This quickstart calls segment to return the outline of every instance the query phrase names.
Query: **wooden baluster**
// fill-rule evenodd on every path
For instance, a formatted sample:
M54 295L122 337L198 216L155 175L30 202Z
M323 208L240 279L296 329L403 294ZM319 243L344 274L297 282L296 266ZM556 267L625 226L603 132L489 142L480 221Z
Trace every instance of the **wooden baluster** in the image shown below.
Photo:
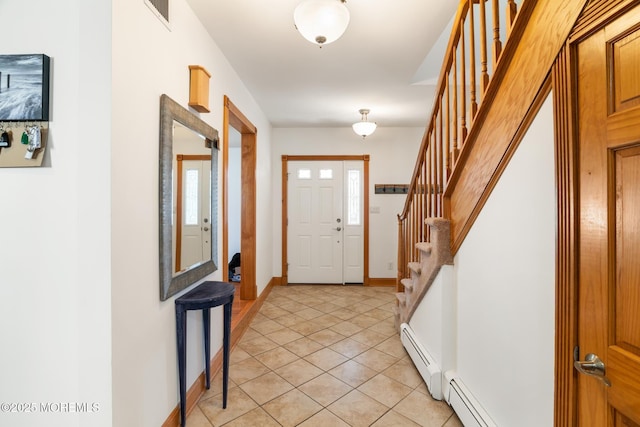
M411 203L409 210L407 228L408 226L407 235L407 262L413 262L413 256L410 247L411 242L413 238L413 197L411 197L412 202Z
M416 259L414 246L417 241L417 229L416 225L417 213L417 205L415 197L415 193L412 197L413 198L412 209L412 233L410 251L411 249L411 261L415 261Z
M426 185L426 177L428 166L426 161L423 157L422 164L422 174L421 185L419 190L420 196L423 206L423 210L424 214L421 218L423 221L425 217L428 216L428 205L425 192L424 190ZM428 231L426 233L421 224L421 229L423 232L423 239L420 241L428 241L429 238Z
M454 50L452 58L453 82L452 81L453 93L452 118L453 120L452 129L453 133L452 137L453 151L454 164L457 163L458 156L459 152L458 133L458 87L457 68L458 70L457 61L457 47L454 47Z
M448 160L447 157L447 153L442 136L442 110L440 110L438 114L438 146L440 149L440 169L439 173L440 177L440 183L441 187L438 189L440 193L442 193L446 179L449 177L449 173L447 164ZM439 216L442 216L442 211L439 211ZM442 203L442 196L439 197ZM442 210L442 204L439 208Z
M412 262L413 260L412 242L413 236L413 217L411 214L410 220L411 221L407 224L409 228L408 232L407 245L407 262ZM410 269L408 269L409 274L410 273Z
M425 163L427 167L425 179L424 195L427 201L427 217L431 216L432 206L432 201L430 195L430 188L431 182L430 178L431 167L430 163L432 146L429 134L428 138L428 142L429 142L427 154L425 158Z
M414 260L417 262L421 261L420 260L420 256L418 251L414 244L418 243L421 239L421 228L420 223L421 225L422 218L420 214L417 214L415 220L416 233L416 237L413 243L412 247L415 253L414 254ZM419 200L421 194L417 193L416 194L417 200Z
M403 278L410 277L408 266L408 254L406 250L407 240L408 236L407 231L407 216L403 220L402 226L403 240L402 239L403 246L401 247L402 255L402 266Z
M442 153L441 146L438 146L438 149L435 154L436 155L435 162L436 167L434 189L436 197L437 205L436 203L437 208L435 214L436 218L442 216L441 213L442 206L441 191L442 167Z
M433 146L433 152L432 154L433 158L431 163L432 171L432 183L431 190L433 194L433 206L432 217L438 217L438 207L437 188L438 158L438 153L437 136L434 128L434 133L431 141Z
M420 262L420 254L416 247L415 249L415 244L423 240L423 233L421 225L423 221L424 216L424 212L420 212L422 213L419 213L416 219L416 227L417 235L416 239L414 243L414 248L416 255L416 261ZM416 195L419 201L421 195L419 191L419 189L416 194Z
M414 203L416 207L415 214L416 217L415 224L418 224L418 219L422 214L422 209L421 202L417 188L419 188L419 184L421 177L421 172L419 169L416 179L413 196L414 198ZM415 242L420 241L421 236L420 233L420 229L416 227Z
M514 0L508 0L507 5L506 15L507 31L507 38L509 37L511 30L517 14L517 10L518 6Z
M435 157L434 161L436 170L434 172L435 179L434 180L434 193L436 200L436 210L434 214L435 217L441 217L441 203L442 201L440 196L441 180L441 173L442 169L441 162L441 150L436 150Z
M412 257L410 249L410 244L412 236L412 219L411 210L412 210L410 207L408 214L406 226L406 234L407 236L405 242L406 246L405 250L406 256L406 262L407 264L412 261ZM407 271L410 272L409 268Z
M438 112L434 111L430 126L433 128L433 151L435 155L435 159L433 163L435 178L433 183L436 193L438 189L438 174L440 170L440 156L439 158L440 150L440 144L438 144ZM436 197L436 202L434 211L434 216L438 216L438 207L439 201Z
M442 101L440 100L439 108L440 107L438 116L437 120L438 124L438 129L439 141L438 143L440 148L442 165L442 172L445 177L445 179L448 178L449 171L449 167L448 163L449 161L443 134L443 120Z
M499 0L493 0L493 48L493 59L494 69L500 57L502 49L502 44L500 38L499 8Z
M427 136L428 146L426 154L424 161L425 169L425 174L423 182L422 192L426 202L426 214L425 218L430 216L431 210L431 201L429 197L429 184L430 186L429 177L429 160L432 148L430 141L430 136L431 135ZM428 237L430 241L430 232ZM424 217L423 222L424 224Z
M403 245L402 249L403 253L403 263L402 267L403 267L404 274L403 278L410 277L408 266L408 259L409 261L407 249L408 231L408 211L403 221Z
M460 25L460 37L459 41L460 45L460 96L461 94L460 101L460 136L458 146L462 147L465 142L467 134L466 117L466 100L467 96L466 77L466 56L465 25L464 18Z
M406 248L407 248L408 230L408 225L409 211L407 208L403 222L402 230L403 236L403 245L400 250L403 252L403 263L402 267L405 275L402 277L410 277L407 275L408 271L407 265L408 261L408 254Z
M434 159L435 145L430 137L430 146L433 148L430 150L428 162L429 164L428 189L428 193L431 207L430 205L429 217L433 217L436 209L434 196L434 170L435 172L434 163Z
M409 247L409 236L410 238L409 229L409 217L407 216L405 220L404 227L405 238L404 243L405 243L404 252L405 254L404 259L405 277L410 277L410 272L408 267L408 263L410 260L410 254L408 249ZM408 211L406 215L409 215Z
M420 223L424 214L421 202L421 196L419 190L419 184L422 177L422 173L420 173L420 178L417 182L415 195L416 199L417 207L416 219L415 223L416 227L416 238L414 242L414 250L416 253L416 260L419 261L419 253L415 247L415 243L420 242L423 238L422 234L422 230L420 226Z
M411 249L411 242L413 242L413 211L415 208L414 204L415 200L413 196L411 196L411 207L409 217L409 222L407 225L409 228L409 237L407 240L407 262L412 262L413 260L413 252Z
M469 54L470 58L470 122L473 123L477 112L476 85L475 55L475 32L474 9L474 0L469 0L469 19L470 27L469 31L470 35L470 40L469 44L470 50Z
M423 208L421 199L418 191L422 174L421 170L419 170L414 189L414 194L413 196L415 201L416 207L416 238L415 240L416 242L421 240L421 232L419 227L417 226L419 219L422 215Z
M418 195L419 207L419 218L423 218L425 214L425 210L424 201L420 191L421 185L424 175L424 162L422 162L419 174L419 180L417 180L416 193ZM422 229L420 226L419 231L418 241L423 241L425 237Z
M405 237L404 244L405 242L404 251L405 254L404 259L405 277L410 277L410 272L408 266L410 259L409 245L410 237L410 231L409 227L410 221L410 215L408 210L404 225L404 231Z
M438 201L436 196L437 180L437 175L438 167L437 162L438 146L436 141L437 137L434 130L431 142L433 147L431 155L432 155L430 163L431 167L430 174L431 177L430 194L432 198L432 209L430 217L436 217L438 214ZM425 223L425 227L429 228L428 227Z
M481 28L480 32L481 40L480 44L481 52L481 85L482 95L486 90L489 82L488 67L487 42L487 25L485 9L485 4L486 0L480 0L480 24Z
M434 133L432 140L433 149L432 150L430 163L431 167L430 174L430 181L431 181L429 190L432 201L432 209L429 217L437 217L437 212L438 206L437 199L435 196L436 192L435 191L437 184L437 180L436 178L438 169L436 160L438 149L437 151L436 137ZM429 228L428 227L425 223L425 227Z
M446 95L446 136L445 141L448 160L447 169L447 175L450 176L455 165L455 160L452 155L451 141L450 126L450 102L449 79L449 74L447 71L446 76L446 81L445 85Z
M434 207L432 215L434 217L439 217L439 208L438 185L438 150L435 134L433 140L434 145L432 166L433 170L432 175L433 175L432 184L432 190L434 201Z
M408 273L409 273L408 265L406 265L410 261L408 248L408 244L410 236L410 231L409 227L410 219L410 207L408 207L405 220L404 221L404 232L405 238L404 242L405 246L404 247L405 259L404 257L405 267L405 271L408 275L404 277L409 277Z
M419 216L417 212L418 208L418 204L419 200L418 199L419 195L414 194L414 204L415 208L413 220L413 238L411 244L412 257L412 261L418 261L418 255L416 250L415 245L418 241L419 223Z
M439 140L441 140L441 135L438 136L440 137L436 139L436 145L438 149L437 164L437 172L436 189L438 197L438 211L436 212L436 216L441 217L442 215L442 198L443 176L443 154L442 145Z

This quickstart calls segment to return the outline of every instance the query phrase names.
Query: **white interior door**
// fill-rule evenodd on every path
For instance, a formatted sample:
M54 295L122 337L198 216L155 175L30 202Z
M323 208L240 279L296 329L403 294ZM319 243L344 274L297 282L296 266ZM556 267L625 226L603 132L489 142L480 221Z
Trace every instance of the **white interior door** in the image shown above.
M211 160L184 160L182 171L182 201L183 215L182 213L180 268L182 270L211 258L211 223L210 201L211 191L210 182Z
M288 282L293 283L321 283L336 284L348 282L362 283L363 279L363 209L362 196L363 192L362 165L354 165L359 162L328 161L290 161L288 165L288 243ZM359 198L355 203L349 199L355 195ZM350 213L350 219L345 218L345 213ZM359 171L359 179L357 173L352 171Z

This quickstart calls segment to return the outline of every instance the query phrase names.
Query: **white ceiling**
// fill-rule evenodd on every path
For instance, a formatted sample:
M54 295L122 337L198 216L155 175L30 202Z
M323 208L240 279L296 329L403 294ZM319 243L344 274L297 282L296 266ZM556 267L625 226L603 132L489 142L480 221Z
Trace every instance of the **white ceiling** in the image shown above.
M449 34L447 28L458 6L458 0L348 0L346 6L350 12L350 23L344 35L335 42L320 48L304 39L293 26L293 10L303 0L187 0L267 116L274 127L334 127L349 126L360 118L358 109L370 108L369 120L383 127L410 126L425 126L432 106L432 96Z

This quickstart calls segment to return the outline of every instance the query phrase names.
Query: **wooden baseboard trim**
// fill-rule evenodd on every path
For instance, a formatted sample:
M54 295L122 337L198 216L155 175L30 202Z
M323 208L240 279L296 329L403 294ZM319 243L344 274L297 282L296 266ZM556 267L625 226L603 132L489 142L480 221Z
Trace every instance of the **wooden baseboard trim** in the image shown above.
M237 323L232 322L231 345L231 349L233 349L244 333L270 293L273 287L279 285L281 278L273 277L261 294L249 308ZM203 371L187 391L186 408L187 417L195 407L200 398L205 393L205 373ZM210 368L210 373L212 379L221 371L223 359L222 348L220 348L211 361ZM179 405L175 406L161 427L180 427L180 416Z
M396 285L396 278L369 278L368 283L365 284L365 286L374 286L395 287Z
M248 328L251 322L263 304L265 300L270 293L277 280L274 276L260 295L248 309L242 317L236 324L232 324L231 345L231 349L233 349L244 334Z
M203 370L187 392L186 405L186 413L187 417L195 407L200 398L206 390L205 385L205 374ZM222 347L212 359L210 365L210 371L211 379L215 377L221 369L223 360ZM177 405L163 424L162 427L180 427L180 416L179 405Z

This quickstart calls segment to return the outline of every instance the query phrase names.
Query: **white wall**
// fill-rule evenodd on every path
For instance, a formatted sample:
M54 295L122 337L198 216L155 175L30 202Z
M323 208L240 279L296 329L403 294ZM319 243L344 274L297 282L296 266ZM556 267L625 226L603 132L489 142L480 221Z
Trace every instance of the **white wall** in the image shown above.
M0 412L0 424L16 426L49 425L108 426L115 425L160 426L178 402L173 298L164 302L159 301L158 212L158 157L159 97L164 92L183 105L188 105L189 64L201 64L213 74L210 103L213 112L202 117L221 132L223 94L227 94L258 129L258 225L258 287L261 292L272 276L270 125L258 106L184 1L172 1L172 32L167 31L142 2L77 0L44 1L4 0L0 5L6 33L2 53L45 53L52 58L51 120L45 166L37 169L0 169L3 199L1 212L0 279L5 293L0 301L0 316L6 326L0 356L1 375L0 402L13 402L98 404L97 413L19 414ZM200 341L201 323L195 314L189 318L188 384L192 383L202 369ZM221 332L213 327L213 353L221 346ZM214 320L221 319L221 310L215 310ZM220 271L210 277L220 278Z
M402 212L406 195L375 195L374 184L409 184L421 141L425 128L386 128L380 125L375 133L364 140L356 135L350 127L340 128L273 128L273 155L272 160L274 200L281 200L281 155L355 155L370 154L370 178L369 182L370 208L380 207L380 213L370 213L370 267L369 276L373 278L395 278L397 257L397 214ZM281 253L282 249L280 240L282 211L280 203L274 203L273 226L274 243L273 250L273 267L274 275L281 275ZM388 268L390 262L393 268Z
M456 346L456 303L457 299L454 281L454 268L450 265L443 265L412 316L409 322L416 338L432 358L443 374L449 370L455 368ZM447 387L443 379L441 390L445 391Z
M2 202L0 209L0 281L3 293L0 299L0 322L3 326L0 356L0 403L35 403L36 413L9 413L0 410L0 426L112 426L111 408L110 251L110 169L111 114L110 105L111 65L111 6L109 2L93 0L30 0L3 0L0 4L3 28L2 54L43 53L51 57L51 116L47 151L43 167L32 169L0 168ZM98 405L96 413L75 413L62 409L52 413L40 410L39 403L86 403Z
M550 96L544 104L455 257L454 263L458 299L457 310L457 371L463 381L499 426L553 426L554 385L555 241L556 234L553 131L553 110Z
M142 1L113 0L113 84L112 217L113 381L114 426L160 426L178 402L177 370L175 336L174 299L159 301L158 220L158 116L160 95L165 93L182 105L187 107L189 90L189 64L201 65L211 73L209 106L212 112L198 115L222 133L223 95L227 95L258 129L257 211L262 213L257 220L257 282L260 293L272 276L271 192L270 147L270 124L234 71L184 0L173 0L171 32L152 14ZM192 384L202 369L201 322L199 313L191 312L188 318L188 385ZM221 347L222 328L212 327L212 355ZM212 311L213 326L222 324L222 309ZM219 279L226 276L226 266L221 266L210 278Z
M241 149L238 147L230 147L228 154L228 209L228 255L230 260L233 255L241 251ZM237 133L239 138L239 133L232 128L231 131Z

